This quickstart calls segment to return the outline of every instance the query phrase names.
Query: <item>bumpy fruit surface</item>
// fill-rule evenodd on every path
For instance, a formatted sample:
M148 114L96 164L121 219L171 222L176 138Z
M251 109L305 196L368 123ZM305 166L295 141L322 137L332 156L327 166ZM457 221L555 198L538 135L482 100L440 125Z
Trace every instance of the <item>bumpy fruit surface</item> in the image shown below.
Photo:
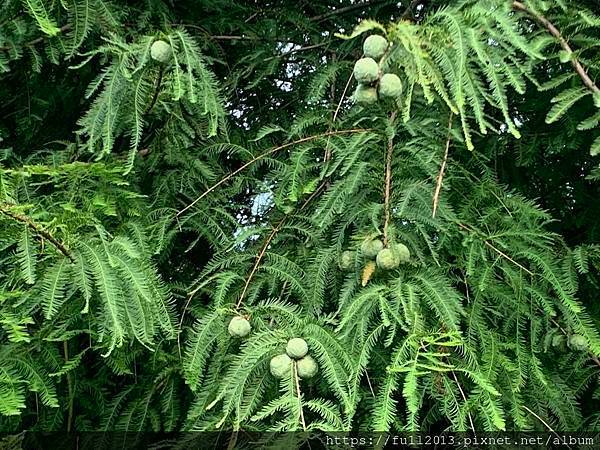
M292 359L286 354L282 354L276 356L271 359L270 364L270 372L272 376L278 379L282 379L290 372L292 363Z
M364 242L361 246L361 253L367 258L375 258L379 252L383 249L384 246L382 241L378 239L368 240Z
M152 44L150 52L152 59L158 62L162 63L166 63L170 61L172 56L172 49L170 45L166 42L161 40L157 40Z
M569 343L569 345L572 349L580 351L583 351L587 349L587 343L586 339L582 336L577 334L570 336Z
M299 377L303 379L308 379L313 377L318 371L318 367L317 362L310 356L308 355L297 361L297 372Z
M245 318L238 316L234 316L231 320L228 326L228 331L231 336L240 337L244 337L248 335L251 330L251 326L248 320L244 319Z
M378 267L385 270L392 270L396 268L400 265L400 259L397 253L394 249L390 248L384 248L377 254L376 261Z
M553 347L557 347L561 346L564 342L564 336L562 335L555 335L552 339L552 345Z
M357 103L366 104L371 104L377 102L378 98L377 89L374 87L367 86L360 84L359 85L356 90L354 95L354 99Z
M376 81L379 77L379 67L377 63L374 59L370 58L360 58L355 64L353 73L356 80L360 83L366 84L370 84Z
M354 264L355 255L354 252L350 251L344 251L341 255L340 259L339 264L340 269L344 270L348 270L351 269Z
M399 259L400 263L406 263L410 261L410 257L411 255L409 250L405 245L401 243L398 243L394 245L394 250L397 255Z
M365 56L372 58L376 60L380 59L385 53L388 47L388 43L386 39L379 35L371 35L364 41L363 46L363 51Z
M295 359L299 359L305 356L308 352L308 346L305 340L298 338L293 338L288 341L286 348L286 352L288 356Z
M381 97L392 98L397 98L401 96L402 92L402 83L400 79L397 75L393 74L384 74L381 78L379 85L379 94Z

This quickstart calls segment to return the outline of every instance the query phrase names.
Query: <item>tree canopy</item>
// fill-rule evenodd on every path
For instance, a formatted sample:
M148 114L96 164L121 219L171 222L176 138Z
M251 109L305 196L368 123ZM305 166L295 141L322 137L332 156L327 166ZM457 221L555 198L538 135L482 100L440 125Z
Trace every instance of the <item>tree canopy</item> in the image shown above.
M580 431L600 428L600 308L597 300L600 280L600 83L600 9L596 1L555 0L273 1L213 0L5 0L0 9L0 431L312 431Z

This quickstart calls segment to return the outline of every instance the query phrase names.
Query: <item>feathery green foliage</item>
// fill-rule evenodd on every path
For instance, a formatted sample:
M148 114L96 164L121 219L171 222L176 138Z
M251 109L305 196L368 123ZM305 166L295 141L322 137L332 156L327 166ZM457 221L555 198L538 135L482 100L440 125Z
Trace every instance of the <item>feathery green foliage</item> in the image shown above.
M598 187L600 143L599 41L600 11L594 2L485 0L341 3L283 1L266 8L240 1L9 0L0 5L0 308L0 432L41 431L380 431L384 432L596 430L600 423L598 378L600 351ZM380 73L368 88L376 92L383 72L397 75L403 87L400 97L355 104L354 62L363 57L363 40L376 32L391 44L377 63ZM284 353L291 338L302 338L319 369L312 378L302 378L295 359L281 379L270 372L271 359ZM362 245L376 239L389 249L402 243L411 255L383 270ZM151 58L151 46L158 39L169 45L172 57L161 62ZM228 333L231 318L242 317L251 324L249 333ZM109 436L96 445L111 447Z

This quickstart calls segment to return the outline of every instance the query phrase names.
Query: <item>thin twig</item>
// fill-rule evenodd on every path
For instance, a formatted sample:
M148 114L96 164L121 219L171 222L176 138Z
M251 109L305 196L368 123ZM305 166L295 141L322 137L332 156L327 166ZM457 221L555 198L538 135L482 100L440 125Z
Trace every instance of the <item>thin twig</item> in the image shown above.
M75 260L68 250L64 245L48 232L42 229L41 226L33 222L29 217L19 214L11 212L7 210L0 206L0 212L16 221L26 224L34 233L50 242L65 256L72 262L75 262Z
M413 0L405 10L401 17L401 20L405 20L409 18L410 17L414 19L414 16L412 12L413 10L422 0Z
M164 71L164 67L160 67L158 75L155 83L154 92L152 100L144 114L145 115L147 115L152 109L155 105L158 99L160 92L160 88L161 88Z
M373 388L369 375L368 370L365 370L365 373L368 385L371 393L374 398L376 397L376 395Z
M294 375L296 387L298 403L300 414L300 419L302 424L303 430L304 431L306 431L306 424L303 412L301 397L301 393L300 389L298 372L297 369L297 364L295 360L292 364L293 364L294 371Z
M522 265L500 250L488 241L484 239L481 240L489 247L497 253L523 270L530 275L534 276L535 274ZM459 227L470 232L476 232L473 229L461 223L457 223Z
M188 205L177 213L175 217L178 217L191 208L207 195L218 187L226 182L230 179L238 174L257 161L263 158L286 148L313 140L329 136L336 135L369 131L368 129L351 129L349 130L345 130L333 131L300 139L271 149L257 156L233 172L223 178L203 193Z
M433 198L433 202L432 217L435 218L436 213L439 202L439 198L442 186L444 174L447 162L451 140L451 131L453 119L453 115L451 111L448 126L448 134L446 142L445 151L441 167L437 179L436 187Z
M227 450L232 450L236 448L237 441L239 432L238 430L234 430L231 435L228 443Z
M528 9L526 5L519 1L513 1L513 8L526 13L531 16L546 28L559 42L562 48L567 52L572 55L573 51L569 44L565 39L557 28L545 17ZM582 80L586 87L595 93L600 93L600 89L588 75L585 69L577 59L573 56L571 56L571 62L574 68Z
M465 394L462 388L454 371L451 371L453 377L458 387L464 402L467 403L467 399ZM476 431L472 417L470 413L471 412L467 412L472 431L476 433Z
M385 168L385 178L384 201L384 211L385 217L383 230L384 246L388 246L388 229L391 219L390 203L391 191L391 167L392 163L394 142L393 143L394 134L392 133L388 139L387 146ZM393 111L390 116L389 121L392 126L396 116L396 111Z
M71 432L72 427L73 415L73 404L74 400L73 395L73 387L70 370L66 375L69 401L68 399L68 409L67 428L67 432ZM69 362L68 342L66 339L63 343L63 350L65 365Z
M51 36L46 35L46 36L39 37L28 42L22 45L25 47L29 47L34 46L51 37ZM69 30L73 27L70 23L59 28L60 33L64 33L64 32ZM0 47L0 51L7 51L11 50L12 47L8 46L2 46L4 47Z
M328 43L330 42L322 42L320 43L314 44L306 46L296 47L298 48L293 48L290 50L281 54L270 57L265 59L264 62L279 58L282 58L292 54L313 49L322 47L330 44Z
M237 303L236 304L235 309L239 308L242 302L249 287L251 281L259 266L261 261L265 254L269 245L285 222L285 218L274 227L271 233L266 240L261 250L257 256L255 263L249 275L246 280L244 287Z
M346 13L357 9L370 7L378 5L388 4L395 3L395 0L376 0L374 1L361 3L348 6L340 8L318 15L309 18L310 21L320 21L331 17L337 15Z
M551 432L555 435L560 438L560 437L553 428L538 415L525 405L522 405L522 408L529 412L531 414L535 417ZM564 445L569 449L573 448L566 444Z
M348 89L351 83L353 76L351 72L346 83L343 91L333 116L332 122L334 123L337 119L341 106L346 95ZM331 149L329 145L330 143L330 138L328 138L325 153L324 160L328 162L331 158Z

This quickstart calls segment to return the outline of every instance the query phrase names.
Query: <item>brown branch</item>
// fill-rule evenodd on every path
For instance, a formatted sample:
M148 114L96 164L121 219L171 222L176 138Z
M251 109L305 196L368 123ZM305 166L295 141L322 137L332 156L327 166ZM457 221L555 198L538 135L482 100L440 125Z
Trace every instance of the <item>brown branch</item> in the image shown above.
M26 43L22 45L26 47L34 46L38 44L51 37L53 36L41 36ZM59 29L60 33L64 33L66 31L70 30L72 27L71 23L63 26ZM2 46L4 47L0 47L0 51L7 51L11 50L12 47L8 46Z
M464 402L467 404L467 400L466 396L456 375L455 371L452 370L451 373L458 387ZM476 433L476 431L472 417L470 413L471 412L467 412L472 431Z
M545 421L538 415L533 411L531 409L524 405L522 405L523 410L524 409L540 421L546 428L560 439L560 435L556 433L556 431ZM571 449L572 447L568 446L570 445L565 444L567 448Z
M283 58L296 53L322 47L329 45L329 42L320 42L322 43L312 44L310 45L297 47L290 50L279 55L276 55L265 59L264 62L279 58Z
M503 257L523 270L530 275L534 276L535 274L522 265L500 250L488 241L486 239L482 239L485 245L489 247L501 256ZM475 230L461 223L458 223L458 226L463 229L470 232L475 232Z
M401 17L401 20L405 20L409 18L410 17L414 19L413 9L423 0L413 0L410 4L405 10Z
M388 246L388 229L391 218L390 204L391 190L391 168L393 156L393 149L394 145L393 140L393 134L388 138L387 147L385 169L385 178L384 201L384 213L385 215L383 231L384 241L384 246ZM390 116L389 120L392 126L396 116L396 111L393 111Z
M257 255L255 263L249 275L246 280L244 287L237 303L236 304L235 309L239 308L242 302L249 287L250 283L254 276L257 271L261 261L265 254L269 245L274 238L285 222L285 218L274 227L271 233L265 241L258 255Z
M299 378L297 368L297 362L293 361L294 378L295 380L297 396L298 401L298 405L300 413L300 418L303 429L303 431L306 431L306 424L303 412L301 397L301 393L300 389Z
M73 385L70 370L66 375L69 399L68 404L67 432L71 432L72 427L74 398L73 397ZM63 350L65 365L69 362L68 342L66 339L63 343Z
M328 132L304 138L279 146L273 148L257 156L243 165L233 172L223 178L203 193L188 205L177 213L175 217L178 217L191 208L207 195L218 187L226 182L230 179L238 174L257 161L263 158L286 148L324 137L335 135L354 133L369 131L369 129L351 129L349 130L341 130Z
M443 182L444 172L446 167L449 151L451 140L451 131L453 119L453 115L451 111L448 126L448 133L446 142L445 151L441 167L437 179L436 188L434 193L433 200L432 217L435 218L436 213L439 202L439 198Z
M531 16L542 25L557 39L564 50L570 54L572 54L573 50L557 28L545 17L528 9L525 4L519 1L513 1L513 8L523 12ZM585 69L575 57L571 57L571 62L574 68L582 80L585 86L595 93L600 93L600 89L588 75Z
M246 281L242 292L235 308L239 308L244 298L250 283L258 269L259 266L266 252L268 247L276 235L281 229L285 223L288 217L284 217L274 228L266 240L260 252L257 256L255 263ZM322 183L304 202L302 206L298 209L301 211L319 194L321 190L327 183Z
M65 256L72 262L75 262L75 260L68 250L64 245L48 232L42 229L41 226L33 222L29 217L19 214L11 212L4 208L0 206L0 212L16 221L26 224L34 233L50 242Z
M144 114L145 115L146 115L152 110L156 103L158 99L160 93L163 77L164 72L164 68L162 66L159 68L159 72L157 78L155 82L154 93L151 102L147 108Z
M332 122L334 123L337 119L341 106L346 95L348 89L351 83L353 76L352 72L350 75L346 83L343 91L333 116ZM325 150L324 161L329 161L331 158L330 140L329 137L326 145Z
M379 5L395 3L395 0L377 0L369 2L369 1L340 8L318 15L309 18L310 21L320 21L329 18L333 16L342 14L353 11L357 9L370 7Z

